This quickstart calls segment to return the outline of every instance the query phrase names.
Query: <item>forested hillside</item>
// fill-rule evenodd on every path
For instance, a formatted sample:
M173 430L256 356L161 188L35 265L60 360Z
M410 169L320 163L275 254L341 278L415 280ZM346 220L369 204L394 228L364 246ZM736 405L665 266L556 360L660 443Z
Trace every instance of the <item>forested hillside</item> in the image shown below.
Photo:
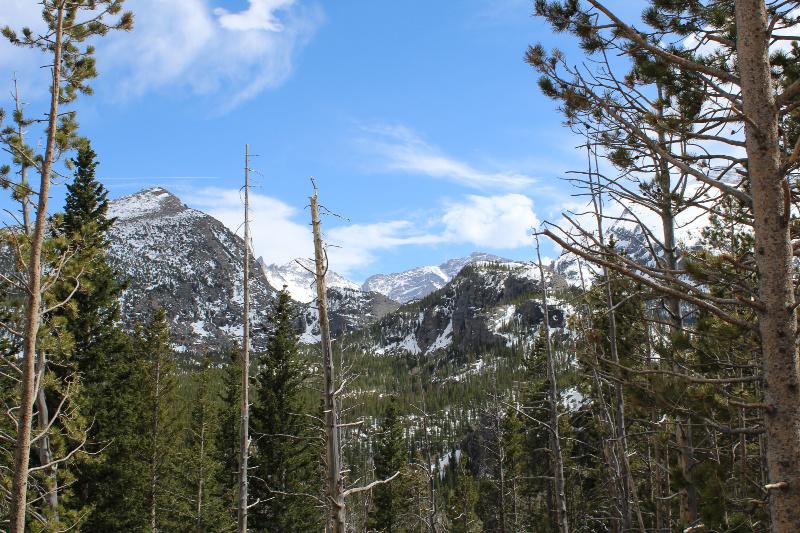
M800 370L797 299L800 240L800 2L753 0L652 0L633 3L535 0L531 12L564 43L564 51L536 43L519 52L574 144L560 186L574 199L547 220L527 217L522 260L477 251L408 268L410 258L395 258L401 267L353 280L334 272L395 246L444 247L447 241L480 242L501 251L523 194L507 193L491 216L502 220L500 232L450 199L438 234L434 215L412 233L401 216L374 225L353 223L320 202L345 196L329 183L311 178L307 197L297 198L304 226L253 224L254 203L264 211L292 210L254 191L251 146L244 147L244 183L236 183L236 228L223 209L216 219L160 186L114 195L114 180L105 180L98 139L82 135L77 104L91 95L103 42L134 27L137 3L120 0L43 0L36 29L2 26L2 36L18 51L47 66L51 80L42 109L27 104L14 77L13 107L0 111L0 182L7 201L0 245L0 531L22 532L317 532L336 533L800 532ZM422 166L408 151L421 148L437 179L447 170L465 180L525 184L531 196L555 194L535 179L456 164L402 127L390 131L406 141L394 168ZM227 30L284 31L269 4L251 0L247 16L270 15L260 25L218 6L214 12ZM254 233L273 233L292 252L305 245L304 257L272 265L258 255ZM455 219L474 240L456 236ZM489 205L485 197L472 193L470 202ZM64 184L64 202L52 191Z

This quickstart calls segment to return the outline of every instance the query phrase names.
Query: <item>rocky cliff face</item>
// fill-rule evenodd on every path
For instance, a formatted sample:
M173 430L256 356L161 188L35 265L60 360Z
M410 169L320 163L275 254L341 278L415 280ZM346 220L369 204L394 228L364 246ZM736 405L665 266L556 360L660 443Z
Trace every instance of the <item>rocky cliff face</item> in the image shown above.
M109 234L111 245L108 256L112 265L121 272L128 284L122 299L123 318L128 325L148 320L157 306L163 306L171 323L171 331L179 351L193 352L201 348L218 351L235 346L242 338L244 242L215 218L185 206L179 198L162 188L156 187L111 202L109 215L117 219ZM251 255L251 319L256 326L264 321L276 293ZM256 348L263 346L263 335L255 328L253 341Z
M122 299L123 318L128 325L148 320L157 306L163 306L171 323L171 330L177 349L194 355L204 350L217 352L234 347L242 340L244 242L215 218L185 206L179 198L163 188L155 187L112 201L109 214L117 219L110 233L109 260L128 283ZM278 290L287 285L297 302L298 330L302 333L301 340L309 344L319 340L318 316L313 301L313 277L294 263L284 268L274 266L267 268L250 256L252 346L257 350L264 349L267 317ZM332 334L337 336L366 326L397 308L399 304L378 293L360 291L357 285L333 273L333 284L328 293Z
M377 355L430 356L439 353L460 354L477 353L494 346L509 346L530 337L532 330L541 323L544 316L540 303L542 284L537 268L528 263L506 261L502 262L475 262L463 268L451 282L423 298L404 305L376 322L370 329L371 335L351 342L365 351ZM545 283L552 287L555 280L564 281L551 271L546 274Z
M399 302L404 303L421 298L443 287L455 277L466 265L478 262L509 261L494 255L480 252L474 252L469 256L461 258L452 259L438 266L424 266L397 273L387 274L379 274L372 276L366 280L362 287L363 291L375 291Z
M328 289L327 293L329 309L329 320L332 337L337 338L344 334L354 332L367 327L383 317L399 308L400 304L376 292L366 292L356 289L334 287ZM312 344L320 341L319 316L314 303L305 304L300 323L301 331L300 342L307 344Z

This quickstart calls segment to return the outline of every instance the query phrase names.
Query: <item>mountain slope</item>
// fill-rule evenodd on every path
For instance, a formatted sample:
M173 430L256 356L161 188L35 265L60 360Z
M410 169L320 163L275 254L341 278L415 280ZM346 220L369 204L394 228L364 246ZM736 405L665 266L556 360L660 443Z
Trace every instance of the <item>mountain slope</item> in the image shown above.
M373 275L364 282L361 290L378 292L394 300L404 303L423 297L443 287L457 275L465 265L477 262L496 261L508 261L495 255L478 252L474 252L469 256L450 260L438 266L424 266L397 273Z
M539 302L542 286L538 268L529 263L507 261L501 262L482 261L468 264L446 285L421 299L408 303L377 321L369 330L369 335L355 342L365 351L377 355L427 356L444 353L459 355L474 354L495 346L509 346L528 337L530 330L540 324L544 315ZM548 287L561 277L552 272L546 273Z
M130 325L137 321L148 320L156 306L163 306L171 323L171 332L179 351L202 347L214 350L229 348L241 339L243 304L243 241L215 218L185 206L179 198L163 188L155 187L110 202L109 215L117 219L109 233L110 247L108 254L109 261L125 278L128 285L122 297L123 319ZM264 319L276 294L251 255L251 318L256 326ZM257 326L253 338L254 347L260 347L264 342Z
M400 304L376 292L366 292L356 289L336 287L331 287L327 292L330 330L332 337L337 338L344 334L354 332L369 326L386 315L398 309ZM319 317L315 302L305 305L305 310L302 317L300 342L307 344L317 343L320 339Z
M291 261L283 265L272 264L263 266L264 273L271 286L279 289L285 286L291 297L298 302L305 303L313 301L316 297L316 289L314 285L314 264L313 260L303 258ZM351 290L360 290L359 285L332 271L328 271L326 275L326 284L328 288ZM263 264L263 260L259 258L259 263Z

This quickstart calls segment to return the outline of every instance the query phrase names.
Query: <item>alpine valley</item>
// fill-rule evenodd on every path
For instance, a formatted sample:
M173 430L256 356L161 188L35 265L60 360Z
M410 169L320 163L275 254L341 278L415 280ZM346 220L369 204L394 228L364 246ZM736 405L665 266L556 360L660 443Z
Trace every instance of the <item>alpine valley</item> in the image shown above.
M513 387L521 375L523 354L531 346L544 316L541 305L542 279L534 263L511 260L482 252L434 266L425 266L398 273L373 275L361 286L332 271L327 274L330 321L338 353L342 354L347 381L342 400L351 407L349 417L375 419L380 413L380 398L390 393L408 407L419 400L421 391L428 391L426 408L444 414L437 418L438 431L433 432L442 450L456 443L487 398L488 391ZM203 354L214 354L218 362L240 342L242 330L243 240L219 221L204 213L186 206L177 196L158 186L112 201L109 214L117 219L110 231L109 261L128 282L122 298L123 321L130 326L148 317L158 305L165 309L181 364L195 366ZM267 317L278 292L284 287L295 301L297 331L310 367L318 365L319 328L311 261L302 258L283 265L268 264L251 256L251 319L254 326L253 345L256 352L264 349ZM569 287L568 277L558 272L570 270L557 264L545 268L546 285L553 290L551 320L554 326L563 326L565 306L556 296Z

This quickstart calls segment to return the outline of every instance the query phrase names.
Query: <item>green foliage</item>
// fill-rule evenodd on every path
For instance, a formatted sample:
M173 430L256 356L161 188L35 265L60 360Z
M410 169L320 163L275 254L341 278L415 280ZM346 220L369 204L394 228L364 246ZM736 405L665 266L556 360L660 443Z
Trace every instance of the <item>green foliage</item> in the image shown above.
M213 433L219 425L220 411L213 390L213 377L210 357L205 356L201 368L192 376L195 386L194 392L190 397L191 413L184 441L178 449L177 474L181 482L182 498L174 498L173 511L186 520L185 525L182 520L179 525L187 531L208 531L219 532L232 530L233 525L227 512L224 485L220 483L222 477L223 461Z
M478 498L477 485L469 466L468 456L462 452L455 467L454 488L448 501L447 514L450 525L449 531L453 533L476 533L482 531L482 525L475 511Z
M253 499L262 501L253 511L252 524L261 531L303 532L319 529L321 516L314 499L321 488L319 481L321 473L319 458L321 453L320 442L309 417L309 406L303 399L302 390L308 374L298 356L291 301L287 292L282 291L270 315L267 351L259 356L252 413L252 427L255 443L253 462L255 466L252 487Z
M179 432L177 404L177 380L176 367L164 309L157 309L149 322L139 329L134 348L137 358L144 370L144 381L141 388L144 426L140 435L138 460L146 466L142 473L146 478L146 490L144 501L147 507L149 522L152 529L168 529L177 525L179 518L170 510L174 495L178 490L175 473L179 461L175 442L179 442Z
M388 403L382 420L374 438L374 447L373 458L375 479L384 481L397 473L405 472L408 462L408 454L403 431L395 399L391 399ZM408 496L404 476L395 479L389 483L379 485L373 489L373 505L370 515L369 528L377 532L389 533L403 531L402 524L409 510Z

